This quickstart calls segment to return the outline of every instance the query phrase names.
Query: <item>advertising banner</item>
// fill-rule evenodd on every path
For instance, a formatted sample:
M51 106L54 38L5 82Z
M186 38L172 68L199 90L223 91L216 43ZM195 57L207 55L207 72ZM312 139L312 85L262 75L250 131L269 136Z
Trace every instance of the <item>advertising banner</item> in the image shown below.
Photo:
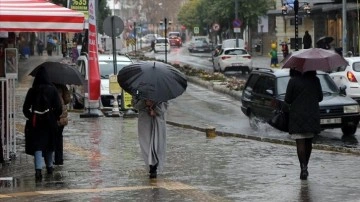
M89 101L98 101L100 97L100 77L98 60L97 31L96 25L95 4L95 0L89 0L89 19L88 40L88 51L89 77L88 82L89 80Z
M89 19L89 15L88 0L69 0L69 3L68 8L70 8L70 9L78 11L83 13L86 21Z
M6 78L10 78L17 79L18 77L18 56L17 58L18 53L16 48L6 48L5 51L5 72Z

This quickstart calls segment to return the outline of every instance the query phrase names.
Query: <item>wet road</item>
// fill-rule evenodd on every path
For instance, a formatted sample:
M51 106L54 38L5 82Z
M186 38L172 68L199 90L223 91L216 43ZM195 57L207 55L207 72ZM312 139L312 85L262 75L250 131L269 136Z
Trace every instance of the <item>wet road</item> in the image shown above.
M34 177L33 158L23 153L23 134L18 134L18 157L9 164L0 168L0 201L7 201L261 201L330 201L356 202L360 200L359 185L359 156L318 150L314 150L309 165L310 175L308 181L299 181L299 169L295 147L232 137L218 137L208 140L203 132L168 125L167 161L164 169L156 180L149 180L142 161L136 133L137 119L112 118L108 117L92 118L80 118L79 113L70 112L70 121L64 132L65 165L56 167L53 176L44 176L43 182L35 183ZM238 127L237 120L226 116L227 114L240 115L239 111L228 110L224 107L217 107L221 102L236 106L240 104L227 96L218 94L190 84L188 92L171 102L168 114L168 120L202 126L207 125L215 125L217 129L242 131L247 129L242 127L234 129L226 123L232 122L234 127ZM21 79L16 92L18 105L17 124L25 123L20 107L27 89L26 84L32 83L27 79ZM212 117L215 112L219 114L218 118ZM199 110L194 110L190 105ZM193 117L188 113L193 112Z
M164 170L157 180L149 180L141 158L136 132L136 119L108 118L81 119L77 113L70 113L70 124L64 131L65 155L65 165L56 167L53 176L45 176L42 182L35 184L32 157L22 153L23 147L19 147L20 156L8 166L1 168L1 177L13 177L14 181L2 181L0 188L0 199L7 201L139 201L272 201L338 201L356 201L360 198L358 177L360 173L358 166L359 156L320 151L314 150L309 167L310 176L308 181L299 181L299 171L295 148L291 146L278 145L232 137L217 137L213 139L207 139L204 133L168 125L167 161Z

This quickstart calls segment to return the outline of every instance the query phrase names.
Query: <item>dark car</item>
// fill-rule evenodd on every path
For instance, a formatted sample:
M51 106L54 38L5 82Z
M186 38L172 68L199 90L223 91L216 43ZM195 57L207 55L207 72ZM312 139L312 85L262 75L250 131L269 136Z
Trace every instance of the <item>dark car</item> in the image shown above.
M211 51L211 47L208 42L204 40L205 41L197 41L193 42L189 45L188 50L191 53L196 53L194 52L201 53L210 53Z
M289 73L289 69L279 69L275 70L267 68L254 68L250 74L243 91L241 99L242 105L241 109L244 114L249 117L249 123L252 128L257 129L258 123L259 121L264 122L272 118L274 111L280 108L284 105L284 101L287 85L290 78ZM334 82L327 73L321 72L317 72L317 76L320 80L323 92L323 101L319 103L320 105L320 121L322 130L326 129L341 128L344 135L354 135L357 129L360 116L358 103L351 98L345 95L345 88L338 88Z

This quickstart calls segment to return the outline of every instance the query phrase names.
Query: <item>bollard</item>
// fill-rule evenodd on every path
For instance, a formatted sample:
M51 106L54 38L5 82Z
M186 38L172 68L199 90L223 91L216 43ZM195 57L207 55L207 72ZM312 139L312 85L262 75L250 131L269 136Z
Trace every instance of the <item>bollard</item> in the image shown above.
M215 127L208 127L205 129L206 135L206 137L209 138L215 138L216 136L216 131Z

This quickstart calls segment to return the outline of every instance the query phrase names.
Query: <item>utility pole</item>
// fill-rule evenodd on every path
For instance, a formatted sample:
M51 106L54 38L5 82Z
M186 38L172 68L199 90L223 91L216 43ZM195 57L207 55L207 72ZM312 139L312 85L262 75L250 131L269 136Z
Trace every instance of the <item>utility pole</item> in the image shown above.
M238 19L238 0L234 0L235 2L235 19ZM236 34L236 47L239 47L239 39L238 41L239 36L238 33L234 33Z
M299 1L297 0L294 1L294 5L295 21L295 51L298 51L299 50L298 35L298 15L299 5Z
M167 47L167 43L168 45L167 39L168 41L167 34L167 18L164 18L164 28L165 42L165 63L167 63L167 50L168 52Z
M347 25L347 13L346 2L347 2L346 0L342 0L342 36L343 34L342 39L342 55L345 56L347 52L347 27L346 29Z

